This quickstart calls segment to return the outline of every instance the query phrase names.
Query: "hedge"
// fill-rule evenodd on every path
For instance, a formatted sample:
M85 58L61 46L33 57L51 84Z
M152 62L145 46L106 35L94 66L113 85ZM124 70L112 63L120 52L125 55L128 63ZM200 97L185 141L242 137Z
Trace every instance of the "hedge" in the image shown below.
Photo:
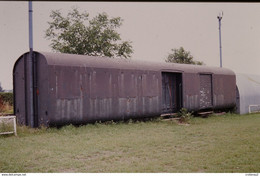
M8 104L13 106L13 93L8 93L0 92L0 102L6 103L10 103Z

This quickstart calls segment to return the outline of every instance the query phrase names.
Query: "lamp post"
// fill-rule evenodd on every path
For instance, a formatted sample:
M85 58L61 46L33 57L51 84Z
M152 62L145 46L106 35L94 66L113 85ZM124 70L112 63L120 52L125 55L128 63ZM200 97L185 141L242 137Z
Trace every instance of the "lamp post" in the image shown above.
M223 15L223 11L221 15L220 13L219 16L217 16L219 23L219 39L220 53L220 67L222 67L222 52L221 37L221 22Z

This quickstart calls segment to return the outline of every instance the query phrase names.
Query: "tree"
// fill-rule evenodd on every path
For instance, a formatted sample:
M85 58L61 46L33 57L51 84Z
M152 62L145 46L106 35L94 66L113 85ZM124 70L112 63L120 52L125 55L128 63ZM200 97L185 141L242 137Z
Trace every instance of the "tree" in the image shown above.
M0 84L0 92L3 92L4 91L1 85L1 82Z
M185 51L183 47L178 48L180 49L172 49L170 50L174 53L170 53L165 60L167 62L178 63L187 64L202 65L205 64L201 61L195 61L193 60L193 56L191 55L189 51Z
M52 41L50 45L54 51L57 51L63 53L79 54L84 55L98 56L119 57L129 58L133 52L131 41L123 41L120 43L121 39L120 34L115 30L122 25L123 20L119 17L111 18L105 13L99 14L90 20L87 12L80 13L77 8L73 8L64 18L59 10L52 11L50 15L53 21L49 22L48 21L49 27L45 32L45 38Z

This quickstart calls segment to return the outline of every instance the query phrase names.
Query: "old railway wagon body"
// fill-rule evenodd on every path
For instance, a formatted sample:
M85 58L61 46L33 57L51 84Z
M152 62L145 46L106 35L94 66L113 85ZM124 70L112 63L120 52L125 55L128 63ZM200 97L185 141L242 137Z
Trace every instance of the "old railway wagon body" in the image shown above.
M90 122L108 120L122 120L132 118L139 118L157 116L166 113L176 112L183 107L193 111L209 109L234 108L236 101L236 96L235 92L236 86L235 74L231 70L220 68L180 64L144 62L130 60L67 54L39 52L34 52L33 73L33 98L29 98L30 89L29 82L28 59L29 53L23 54L16 62L14 66L13 73L15 103L14 110L19 123L33 127L71 124L82 124ZM33 114L30 113L32 108Z

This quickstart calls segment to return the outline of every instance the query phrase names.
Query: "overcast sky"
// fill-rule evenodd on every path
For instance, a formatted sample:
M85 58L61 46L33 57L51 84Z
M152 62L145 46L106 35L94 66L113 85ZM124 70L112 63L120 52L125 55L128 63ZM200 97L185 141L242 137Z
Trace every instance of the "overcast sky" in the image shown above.
M122 26L118 31L121 35L122 40L131 40L134 51L131 59L141 60L163 61L172 48L178 48L182 46L186 50L190 51L195 60L203 61L206 65L219 67L219 44L218 15L222 10L224 14L222 21L222 47L223 67L228 68L238 73L260 74L260 3L212 3L148 2L74 2L54 2L49 1L45 2L33 2L33 26L34 50L53 52L49 46L50 42L44 38L44 32L48 27L47 21L51 20L49 16L52 10L60 9L62 13L66 14L73 7L77 7L81 11L86 11L90 13L90 18L102 12L106 12L109 16L114 17L120 16L124 21ZM13 66L18 57L29 50L28 33L28 1L21 2L17 1L0 1L0 46L1 50L0 55L0 80L1 84L4 89L13 89L12 84L12 72Z

